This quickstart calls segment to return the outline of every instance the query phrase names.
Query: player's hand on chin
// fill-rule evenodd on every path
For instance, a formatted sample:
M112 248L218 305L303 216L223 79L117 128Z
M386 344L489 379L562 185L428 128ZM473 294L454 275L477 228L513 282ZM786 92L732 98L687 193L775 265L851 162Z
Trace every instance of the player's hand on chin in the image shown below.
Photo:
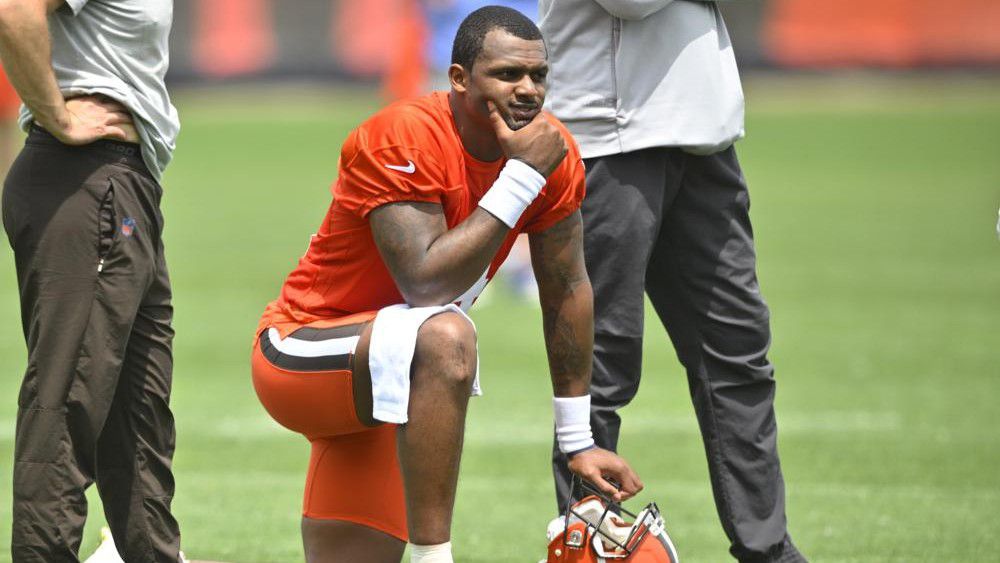
M499 143L507 158L521 160L547 178L555 169L567 154L568 150L565 140L560 131L539 111L530 122L515 131L510 128L493 102L488 100L489 115Z
M634 496L643 489L643 485L639 477L624 459L612 452L598 447L594 447L574 455L569 459L568 466L571 471L592 484L617 502L621 502ZM620 484L620 489L608 482L607 477Z

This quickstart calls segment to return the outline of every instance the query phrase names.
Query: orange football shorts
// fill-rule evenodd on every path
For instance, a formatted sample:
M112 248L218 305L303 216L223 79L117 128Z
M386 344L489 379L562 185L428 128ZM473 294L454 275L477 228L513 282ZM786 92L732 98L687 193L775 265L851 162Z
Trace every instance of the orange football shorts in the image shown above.
M312 448L304 495L303 515L310 518L344 520L379 530L404 541L408 539L403 485L396 449L396 425L388 424L372 427L364 426L356 417L352 383L352 366L358 337L375 316L375 311L338 319L308 323L281 338L276 329L266 328L259 333L252 352L252 372L254 387L263 406L278 423L305 436L311 441Z

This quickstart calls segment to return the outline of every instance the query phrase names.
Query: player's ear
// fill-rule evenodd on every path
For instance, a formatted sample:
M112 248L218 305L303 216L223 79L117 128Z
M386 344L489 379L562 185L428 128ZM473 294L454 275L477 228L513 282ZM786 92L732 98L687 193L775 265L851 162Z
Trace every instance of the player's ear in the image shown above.
M462 65L455 63L449 66L448 71L448 75L451 86L451 88L457 92L463 93L468 89L469 74Z

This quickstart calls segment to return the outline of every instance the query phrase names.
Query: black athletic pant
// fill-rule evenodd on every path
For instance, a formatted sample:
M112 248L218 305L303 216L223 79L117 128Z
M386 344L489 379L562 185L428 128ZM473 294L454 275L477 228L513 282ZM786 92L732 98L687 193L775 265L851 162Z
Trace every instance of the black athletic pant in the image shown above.
M28 362L19 397L15 447L12 552L14 562L76 562L87 509L84 489L96 481L119 552L127 563L178 561L179 528L169 509L175 486L170 468L175 439L173 418L168 405L172 365L171 294L161 239L160 188L143 163L138 145L104 140L81 147L67 147L42 130L33 129L9 173L3 190L3 222L15 257Z
M786 529L784 487L776 446L773 369L766 356L770 344L769 313L758 288L747 189L733 148L710 156L694 156L675 148L657 148L586 160L588 193L583 205L586 263L595 293L595 343L592 389L592 425L597 445L616 452L621 421L616 411L629 403L637 392L641 374L644 292L649 296L687 372L690 392L703 436L718 513L735 557L743 561L804 561L789 541ZM569 494L569 476L564 457L555 450L554 465L558 503L563 510Z

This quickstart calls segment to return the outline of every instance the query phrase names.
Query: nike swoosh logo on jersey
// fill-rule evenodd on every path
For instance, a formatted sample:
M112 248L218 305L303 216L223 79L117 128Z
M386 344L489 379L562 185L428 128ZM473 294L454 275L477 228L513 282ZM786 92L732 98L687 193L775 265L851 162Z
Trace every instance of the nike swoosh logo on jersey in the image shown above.
M384 167L409 174L413 174L416 169L415 165L412 160L408 160L406 166L399 165L385 164Z

